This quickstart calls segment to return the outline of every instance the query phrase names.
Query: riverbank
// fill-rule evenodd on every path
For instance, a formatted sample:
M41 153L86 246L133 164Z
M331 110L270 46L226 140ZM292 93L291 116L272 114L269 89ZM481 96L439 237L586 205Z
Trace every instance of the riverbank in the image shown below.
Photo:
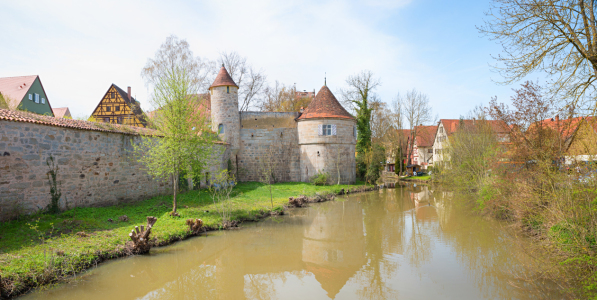
M404 181L422 183L429 183L431 180L431 176L429 175L425 175L421 176L414 176L400 177L399 180Z
M157 197L132 204L94 208L76 208L57 215L39 214L0 224L0 288L3 297L13 297L26 292L33 288L49 284L81 272L105 260L130 255L124 244L129 241L128 233L136 226L145 225L146 216L154 216L159 219L153 228L151 237L156 239L155 245L163 246L193 236L185 222L189 218L198 218L203 220L204 226L209 229L219 229L222 220L215 208L209 193L203 190L184 193L178 196L179 217L168 216L172 206L172 196ZM231 221L255 221L269 215L272 209L268 187L255 182L237 184L231 195L232 214ZM361 191L370 187L364 185L350 185L316 186L306 183L281 183L273 185L273 210L281 213L288 204L289 197L304 195L311 196L317 194L323 195L340 193L342 189L348 191Z

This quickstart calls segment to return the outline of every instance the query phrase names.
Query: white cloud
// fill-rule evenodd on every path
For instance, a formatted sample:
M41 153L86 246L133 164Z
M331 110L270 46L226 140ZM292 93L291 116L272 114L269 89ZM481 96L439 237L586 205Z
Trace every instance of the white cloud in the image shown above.
M324 72L327 72L328 85L334 90L342 87L347 76L365 69L371 70L381 78L383 85L378 91L383 100L390 102L397 92L415 87L429 93L439 110L445 108L444 99L453 99L460 96L471 97L476 91L464 82L458 87L449 84L461 63L448 64L459 58L453 57L438 65L419 55L420 51L436 47L423 36L419 39L407 41L401 38L401 28L390 28L383 22L399 18L396 13L406 10L414 4L409 0L379 0L358 2L326 1L126 1L107 0L102 2L76 1L22 1L4 2L0 8L6 14L0 21L0 38L3 42L0 52L0 77L39 74L53 107L69 106L73 115L89 115L112 82L124 89L129 85L144 107L149 107L147 99L148 93L139 74L147 59L152 56L168 35L173 34L188 40L196 55L213 59L222 51L236 51L248 57L253 66L264 69L270 81L278 80L287 84L297 83L297 89L318 90L323 84Z

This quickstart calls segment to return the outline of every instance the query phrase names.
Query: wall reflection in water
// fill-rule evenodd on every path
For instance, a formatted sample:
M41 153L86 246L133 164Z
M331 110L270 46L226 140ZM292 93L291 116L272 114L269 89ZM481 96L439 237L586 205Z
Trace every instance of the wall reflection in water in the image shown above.
M169 247L153 249L151 255L128 258L107 263L89 272L72 283L28 295L24 299L327 299L393 299L397 298L418 299L444 298L465 299L497 299L510 298L525 299L557 296L549 286L526 286L518 281L514 287L513 269L517 274L527 272L519 262L524 256L524 251L514 246L507 232L497 223L486 220L470 212L471 208L458 205L452 193L441 189L410 185L363 194L357 194L337 201L317 204L305 209L292 209L290 215L248 225L241 230L210 234L206 237L194 238Z

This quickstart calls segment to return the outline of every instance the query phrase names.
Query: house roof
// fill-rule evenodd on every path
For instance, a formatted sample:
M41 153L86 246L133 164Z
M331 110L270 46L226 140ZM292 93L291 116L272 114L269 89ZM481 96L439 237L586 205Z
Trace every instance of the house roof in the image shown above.
M234 81L231 77L226 69L222 63L222 66L214 81L210 87L210 90L212 87L225 86L233 86L238 88L237 84Z
M309 106L305 109L303 113L298 119L299 120L314 118L335 118L354 119L354 117L344 109L344 107L340 104L331 91L328 87L324 85L317 94L314 99L310 102Z
M105 96L110 90L112 86L113 86L118 93L125 102L130 108L133 113L139 120L144 126L147 126L147 119L140 107L140 103L137 101L131 96L130 100L128 94L128 93L123 90L116 85L112 83L110 87L104 95ZM104 98L103 96L102 98L94 110L92 114L97 110Z
M59 118L64 118L65 116L72 117L68 107L63 107L59 108L52 108L53 114L54 112L54 117Z
M418 147L432 147L434 142L438 126L416 126L416 142Z
M210 93L204 93L200 94L194 94L190 95L190 100L189 104L193 106L195 112L199 113L202 116L204 116L209 119L211 115L211 97ZM151 119L155 118L161 109L159 108L154 110L147 113L147 118Z
M451 135L456 132L459 128L462 121L465 126L471 126L475 124L475 122L488 122L491 127L495 133L509 133L510 129L504 121L498 120L475 120L465 119L467 120L459 119L441 119L440 121L443 125L447 135Z
M0 109L0 120L33 123L52 126L94 131L120 133L135 135L158 135L157 131L150 129L139 127L125 125L104 123L70 119L58 118L20 111L15 111L4 109Z
M0 91L6 100L9 109L16 109L21 102L27 92L34 82L38 75L31 75L27 76L8 77L0 78Z
M564 138L570 138L576 131L581 124L583 120L593 121L594 117L578 117L560 120L562 119L556 118L558 117L554 118L546 119L540 122L543 125L553 129L561 133ZM594 123L596 122L590 122L595 130ZM537 126L537 124L534 124L530 126Z

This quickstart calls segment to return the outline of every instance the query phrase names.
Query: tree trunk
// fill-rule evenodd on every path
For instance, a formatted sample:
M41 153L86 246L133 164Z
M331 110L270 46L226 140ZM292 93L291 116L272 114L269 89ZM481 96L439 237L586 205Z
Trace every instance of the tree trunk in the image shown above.
M178 172L176 172L174 176L174 185L173 190L174 188L173 197L173 212L176 212L177 208L177 199L178 181Z

